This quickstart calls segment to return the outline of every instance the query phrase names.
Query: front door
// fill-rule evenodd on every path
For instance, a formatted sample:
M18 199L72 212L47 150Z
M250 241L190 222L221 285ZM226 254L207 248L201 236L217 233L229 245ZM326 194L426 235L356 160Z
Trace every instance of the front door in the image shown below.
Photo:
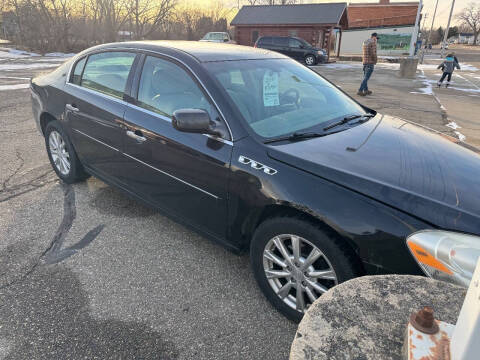
M123 96L128 77L136 54L132 52L103 52L90 55L78 61L75 65L72 76L66 86L69 100L66 106L66 114L71 130L71 137L77 153L83 164L102 175L114 180L120 180L123 173L122 167L124 162L121 152L124 131L120 127L126 107Z
M217 139L201 134L184 133L174 129L171 123L171 116L175 110L186 108L205 109L212 119L219 122L219 126L225 126L214 106L188 71L178 64L159 57L146 56L139 82L135 105L127 108L124 119L125 133L123 151L127 159L126 176L131 189L140 196L159 207L218 238L224 238L226 234L227 214L227 185L230 168L230 161L232 146L230 139Z
M304 52L305 54L304 45L298 40L293 38L289 38L289 53L288 55L293 58L299 60L303 60L304 58Z

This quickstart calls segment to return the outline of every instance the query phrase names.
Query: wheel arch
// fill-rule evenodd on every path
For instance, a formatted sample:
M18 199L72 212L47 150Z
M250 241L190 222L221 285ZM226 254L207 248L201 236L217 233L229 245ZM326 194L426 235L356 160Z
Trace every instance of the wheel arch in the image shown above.
M47 112L43 112L40 116L40 128L42 132L42 135L45 136L45 131L48 124L49 123L52 121L56 121L57 119L51 114Z
M332 226L328 225L325 221L316 217L304 210L296 208L288 204L270 204L261 209L252 211L245 220L242 226L242 234L245 240L245 247L248 248L255 231L261 223L268 219L276 217L293 217L310 223L318 227L329 237L333 239L349 253L349 257L355 262L355 266L359 276L366 274L366 272L358 252L359 251L358 246L347 238L343 236L336 230Z

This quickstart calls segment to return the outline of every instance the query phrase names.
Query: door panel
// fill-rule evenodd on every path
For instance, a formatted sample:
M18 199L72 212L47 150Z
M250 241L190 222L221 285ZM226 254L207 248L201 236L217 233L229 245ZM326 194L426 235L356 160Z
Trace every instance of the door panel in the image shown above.
M169 61L152 57L146 57L139 86L137 106L127 106L124 118L125 131L123 152L126 158L126 175L130 189L157 206L220 238L225 238L227 217L227 187L230 169L230 159L232 147L230 141L223 142L201 134L184 133L174 129L171 123L171 114L176 110L182 108L200 108L206 110L214 120L218 118L218 114L198 85L183 68Z
M73 86L68 86L68 90L70 101L68 103L79 111L72 111L67 105L66 116L71 128L71 135L76 151L82 162L86 165L91 167L105 175L116 178L120 178L123 174L122 165L123 159L120 153L123 139L123 131L119 126L125 110L125 105L112 99L108 99L84 89Z
M96 53L80 60L74 66L72 77L66 86L69 98L66 107L66 116L71 128L71 136L78 155L83 163L97 171L102 175L121 181L123 170L124 159L121 154L122 144L124 133L120 126L122 122L126 104L122 99L127 82L136 54L131 52L124 52L117 51Z

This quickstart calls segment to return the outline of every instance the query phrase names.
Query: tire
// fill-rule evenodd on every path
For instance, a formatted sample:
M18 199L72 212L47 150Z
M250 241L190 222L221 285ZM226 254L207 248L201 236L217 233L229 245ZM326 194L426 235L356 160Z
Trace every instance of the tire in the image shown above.
M70 184L84 180L90 176L85 172L79 159L68 136L63 129L60 123L56 120L48 123L45 132L45 142L48 155L51 164L58 177L65 183Z
M332 234L328 235L325 231L315 224L296 217L283 216L265 220L255 231L250 247L250 260L253 272L257 282L263 293L273 306L289 319L298 322L302 319L304 312L313 301L324 292L337 284L355 277L359 274L353 254L342 241L337 240ZM283 257L280 248L274 243L280 241L288 254L291 263ZM300 243L298 261L294 258L293 242ZM309 267L302 268L308 264L309 254L315 254L319 256ZM297 309L302 306L301 299L297 300L297 290L302 289L303 311ZM275 257L283 262L288 268L280 266L274 259ZM279 293L286 296L282 299ZM298 240L292 240L295 236ZM267 278L267 272L271 278Z
M311 55L307 55L306 57L305 55L304 61L307 66L311 66L316 65L316 60L315 56Z

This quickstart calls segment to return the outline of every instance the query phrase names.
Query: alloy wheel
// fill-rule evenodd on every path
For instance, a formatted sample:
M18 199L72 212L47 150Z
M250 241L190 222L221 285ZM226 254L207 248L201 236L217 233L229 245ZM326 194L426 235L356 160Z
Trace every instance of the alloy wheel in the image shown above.
M58 131L52 130L49 136L49 148L52 160L56 167L59 172L63 175L68 175L71 167L70 156L67 149L66 144L60 133Z
M315 61L313 57L311 56L307 56L305 60L306 64L312 66L310 65L314 65L314 61Z
M290 234L282 234L276 236L268 241L263 253L263 265L266 277L269 284L273 290L282 301L290 307L300 312L304 313L313 302L330 288L334 286L338 283L337 276L325 254L317 247L307 240L299 236Z

